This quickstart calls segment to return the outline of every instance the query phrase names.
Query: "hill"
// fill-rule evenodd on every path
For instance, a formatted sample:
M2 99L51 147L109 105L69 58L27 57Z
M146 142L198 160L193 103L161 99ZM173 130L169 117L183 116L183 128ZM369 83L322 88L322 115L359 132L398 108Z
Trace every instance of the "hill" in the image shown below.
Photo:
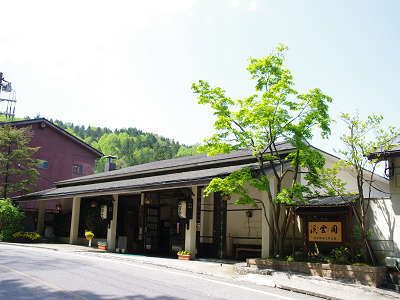
M154 161L168 159L176 157L193 155L197 153L197 146L187 146L168 138L162 137L156 134L141 131L135 128L125 128L112 130L105 127L99 127L76 125L72 123L49 119L50 121L99 150L106 155L118 156L116 163L118 168L130 166ZM105 160L100 158L96 163L95 172L102 172Z
M98 127L78 125L68 122L50 119L53 123L97 149L101 151L103 154L117 156L119 160L116 160L117 168L121 168L125 167L149 162L183 156L189 156L197 153L197 146L187 146L168 138L162 137L156 134L141 131L135 128L127 128L111 130L105 127ZM103 172L105 159L100 159L96 162L95 169L95 173ZM29 119L29 117L24 118L15 118L15 120ZM0 122L5 120L3 116L0 116Z

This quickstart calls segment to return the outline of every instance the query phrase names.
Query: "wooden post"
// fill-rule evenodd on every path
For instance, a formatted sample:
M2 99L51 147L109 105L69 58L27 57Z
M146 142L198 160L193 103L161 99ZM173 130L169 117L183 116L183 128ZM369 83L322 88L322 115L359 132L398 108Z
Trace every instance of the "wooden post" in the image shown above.
M304 254L305 258L309 257L308 256L308 251L307 234L307 221L306 217L304 217L302 218L303 222L303 238Z
M116 195L112 195L113 199L112 201L113 209L113 214L111 222L110 220L110 225L107 230L107 240L108 250L111 251L115 251L116 245L116 235L117 227L118 207L118 194L114 194Z
M72 212L71 223L70 234L69 243L72 244L76 244L78 240L79 222L80 212L81 198L79 197L74 197L72 200Z
M44 236L45 222L46 203L46 201L44 200L40 200L39 202L38 219L37 226L36 230L39 234Z
M192 252L192 258L195 258L197 253L196 252L196 230L197 202L197 192L198 190L196 186L192 186L191 192L192 191L193 211L193 215L192 219L188 220L188 225L190 226L186 229L185 234L185 250L188 250Z
M295 209L293 206L292 211L292 257L295 258Z
M348 222L349 230L348 230L350 234L350 245L351 249L352 261L354 261L354 243L352 231L353 215L352 207L350 204L349 208L349 212L348 217L349 221Z

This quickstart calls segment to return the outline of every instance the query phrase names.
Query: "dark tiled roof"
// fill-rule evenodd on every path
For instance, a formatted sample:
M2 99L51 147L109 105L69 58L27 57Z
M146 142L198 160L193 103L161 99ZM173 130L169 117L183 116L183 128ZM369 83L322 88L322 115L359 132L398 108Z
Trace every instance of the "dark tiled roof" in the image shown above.
M149 173L166 170L174 170L197 167L199 168L208 166L226 163L231 163L235 161L239 162L243 160L255 159L251 151L247 150L241 150L237 151L233 151L228 154L223 154L212 156L208 156L205 154L177 158L152 162L128 167L111 171L94 174L58 182L57 186L69 185L69 184L89 182L92 181L109 179L114 178L121 178L138 174ZM294 149L293 145L286 143L277 144L277 150L281 152L289 151Z
M341 198L343 197L337 196L321 197L310 199L306 202L308 203L297 204L294 206L301 207L327 207L346 206L350 204L350 203L358 198L358 195L352 195Z
M14 200L19 201L36 199L35 200L43 199L69 197L76 195L102 192L127 191L139 191L148 188L156 188L170 187L193 183L208 183L212 178L225 176L233 172L241 169L245 167L256 168L258 164L246 164L244 165L240 165L217 168L200 170L155 176L107 182L77 185L75 186L60 187L33 193L16 198Z
M368 156L369 159L373 159L378 157L378 155L381 155L382 158L386 158L392 156L400 156L400 135L399 135L393 139L391 143L394 147L393 148L389 150L384 152L383 149L380 149L372 153Z
M99 157L103 157L103 153L99 151L83 141L76 137L72 135L63 129L59 127L53 123L44 118L37 118L39 119L34 119L18 121L0 123L0 125L7 124L11 124L16 126L21 125L29 125L43 122L48 126L54 129L61 134L65 136L75 142L79 144L88 150L94 153Z

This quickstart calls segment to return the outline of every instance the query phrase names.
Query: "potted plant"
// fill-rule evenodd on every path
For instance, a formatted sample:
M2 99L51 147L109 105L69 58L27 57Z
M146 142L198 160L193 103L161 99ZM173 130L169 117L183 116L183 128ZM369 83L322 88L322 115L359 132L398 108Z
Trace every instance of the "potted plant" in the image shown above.
M98 241L97 244L99 249L106 250L107 250L108 246L106 241Z
M178 257L178 259L183 260L190 260L191 258L192 252L188 250L182 250L177 253Z
M86 231L85 234L86 239L89 241L89 245L87 246L91 247L91 242L94 237L94 233L90 231Z

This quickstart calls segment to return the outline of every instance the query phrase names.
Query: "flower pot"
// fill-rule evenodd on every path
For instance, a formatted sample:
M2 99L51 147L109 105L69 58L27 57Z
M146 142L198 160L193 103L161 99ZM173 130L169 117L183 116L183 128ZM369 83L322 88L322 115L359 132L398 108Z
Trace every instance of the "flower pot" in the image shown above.
M182 255L178 254L178 259L181 260L191 260L191 255Z

